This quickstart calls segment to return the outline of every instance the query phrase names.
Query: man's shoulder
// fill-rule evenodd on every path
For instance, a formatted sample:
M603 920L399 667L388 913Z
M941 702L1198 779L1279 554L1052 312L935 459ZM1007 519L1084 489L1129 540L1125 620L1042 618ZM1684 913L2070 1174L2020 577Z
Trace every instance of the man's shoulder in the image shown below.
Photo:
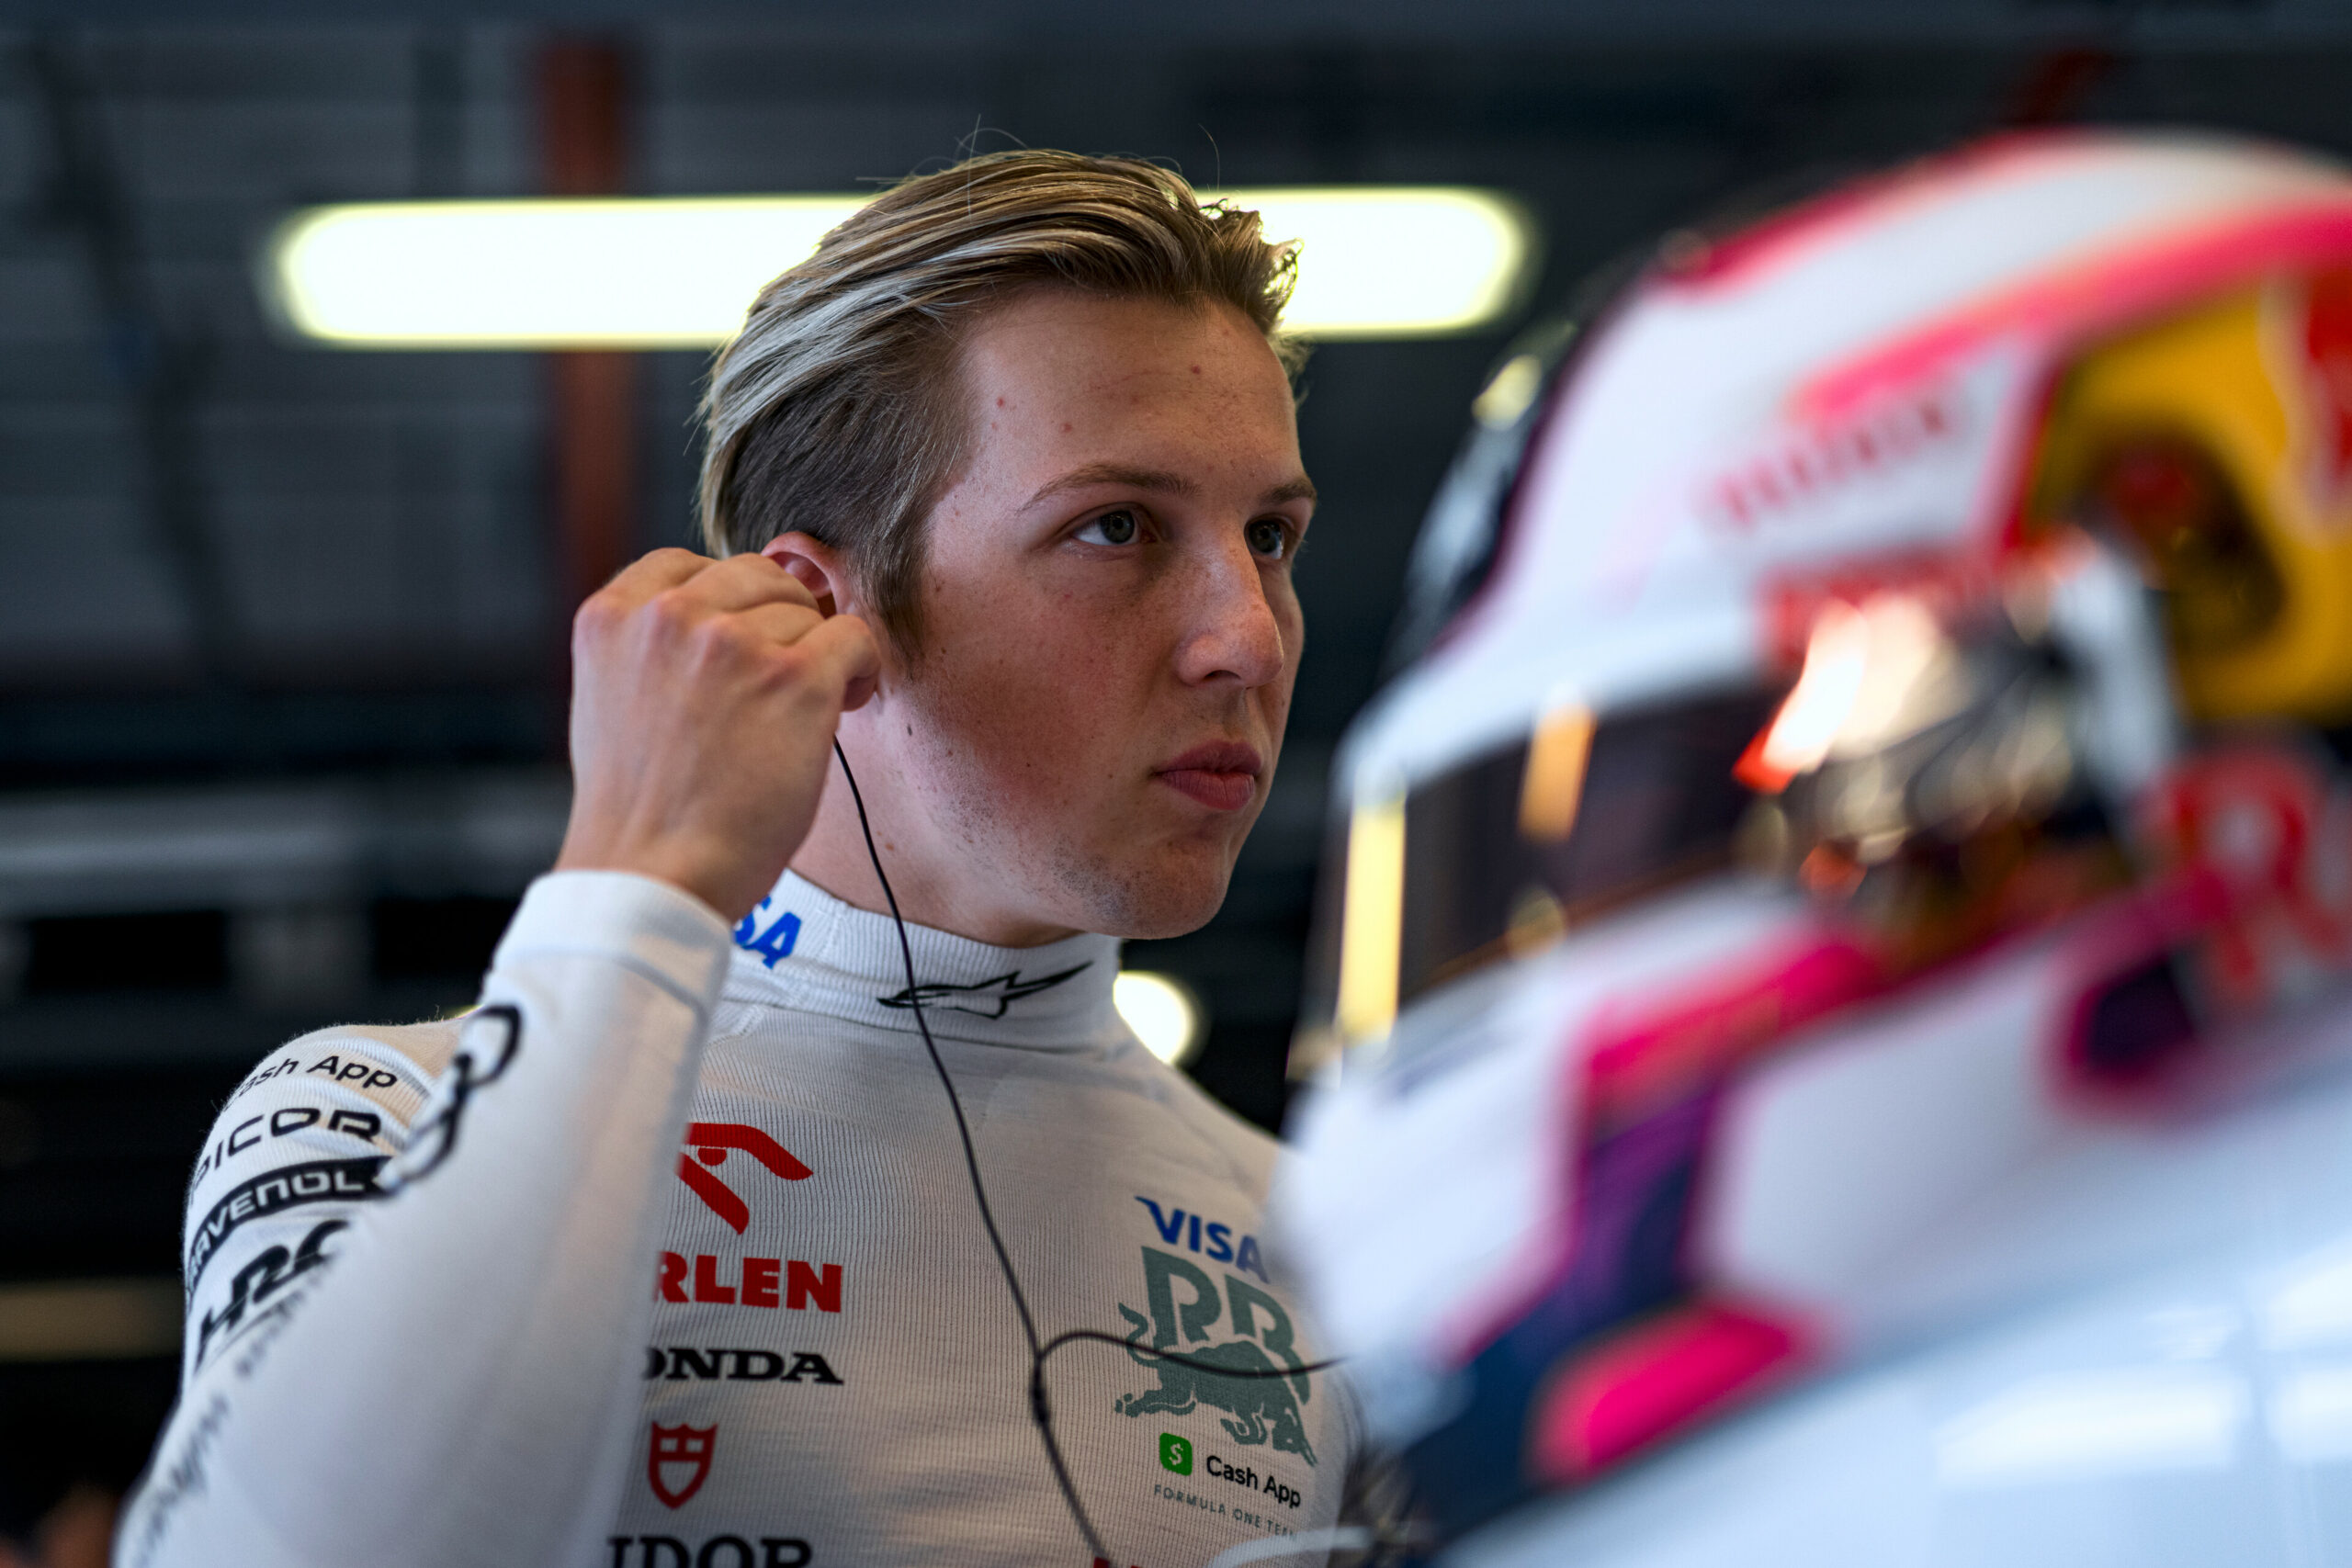
M420 1094L447 1066L456 1048L459 1020L436 1020L401 1025L360 1024L334 1025L296 1037L265 1055L231 1095L222 1114L269 1084L284 1089L307 1089L337 1085L362 1089L374 1097L402 1089Z
M185 1219L186 1281L191 1292L217 1257L253 1254L292 1243L280 1230L334 1224L353 1207L384 1195L378 1178L387 1160L399 1153L456 1045L458 1025L453 1021L394 1026L348 1025L316 1031L288 1042L266 1055L222 1104L191 1172Z
M432 1021L406 1025L339 1025L303 1034L271 1051L249 1072L220 1107L192 1175L191 1200L230 1173L270 1168L288 1160L323 1155L397 1152L457 1047L458 1021Z

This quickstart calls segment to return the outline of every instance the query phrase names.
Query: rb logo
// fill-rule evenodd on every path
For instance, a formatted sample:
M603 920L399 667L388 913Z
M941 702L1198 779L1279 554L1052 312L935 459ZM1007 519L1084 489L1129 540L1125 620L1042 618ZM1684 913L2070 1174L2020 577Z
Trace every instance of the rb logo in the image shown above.
M1187 1438L1176 1434L1163 1433L1159 1436L1159 1461L1165 1470L1180 1475L1190 1475L1193 1469L1193 1446Z

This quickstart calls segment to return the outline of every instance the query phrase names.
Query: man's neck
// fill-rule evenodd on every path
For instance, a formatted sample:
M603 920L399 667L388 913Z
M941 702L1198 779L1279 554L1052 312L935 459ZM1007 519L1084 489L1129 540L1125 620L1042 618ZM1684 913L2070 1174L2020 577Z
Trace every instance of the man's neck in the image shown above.
M995 946L1015 948L1041 946L1079 933L1074 928L1052 923L1010 907L980 891L988 880L981 867L954 863L920 819L920 805L909 800L884 759L862 766L857 777L872 826L875 845L905 921ZM791 870L831 896L860 909L887 914L891 908L875 871L854 798L836 759L811 829L791 861Z

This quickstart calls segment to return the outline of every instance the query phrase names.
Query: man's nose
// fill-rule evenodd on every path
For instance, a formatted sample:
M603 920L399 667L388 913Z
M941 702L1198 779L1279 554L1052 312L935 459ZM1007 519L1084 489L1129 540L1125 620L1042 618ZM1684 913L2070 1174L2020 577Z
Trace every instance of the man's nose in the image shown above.
M1264 572L1244 540L1236 537L1200 557L1187 576L1185 599L1186 632L1178 652L1178 674L1190 685L1232 682L1246 689L1264 685L1279 678L1288 657L1283 626L1269 597Z

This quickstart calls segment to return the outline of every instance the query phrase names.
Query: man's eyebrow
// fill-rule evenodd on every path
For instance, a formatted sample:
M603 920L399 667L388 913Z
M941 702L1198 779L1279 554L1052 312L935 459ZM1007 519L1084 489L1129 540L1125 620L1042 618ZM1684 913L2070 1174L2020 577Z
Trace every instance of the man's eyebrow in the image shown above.
M1194 493L1198 487L1191 480L1176 473L1111 463L1098 463L1079 468L1052 479L1034 494L1027 505L1032 507L1054 496L1072 491L1107 485L1185 496Z
M1108 485L1182 496L1197 494L1198 485L1180 473L1101 462L1076 468L1049 481L1033 495L1026 505L1030 507L1067 491ZM1271 507L1299 500L1315 501L1318 495L1312 480L1303 474L1261 494L1259 504Z

